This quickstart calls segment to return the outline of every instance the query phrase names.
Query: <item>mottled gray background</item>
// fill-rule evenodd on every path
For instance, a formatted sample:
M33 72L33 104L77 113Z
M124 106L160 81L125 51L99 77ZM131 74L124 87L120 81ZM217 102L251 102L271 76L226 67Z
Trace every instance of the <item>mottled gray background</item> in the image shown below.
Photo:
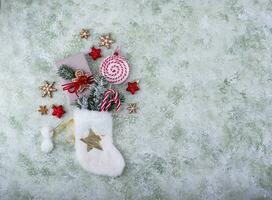
M222 1L136 0L132 1L110 0L1 0L0 21L0 97L0 199L161 199L272 199L272 159L271 155L272 91L271 49L272 45L272 0L226 0ZM132 66L130 80L140 79L141 92L134 96L126 94L128 102L138 102L140 109L139 114L129 115L125 110L114 116L114 142L123 154L127 165L123 175L118 178L99 177L83 171L75 159L73 145L64 143L64 138L60 137L56 140L56 147L52 153L47 155L40 151L40 127L46 124L55 125L62 121L49 116L41 117L37 111L39 104L67 104L63 92L57 92L53 99L41 99L38 87L43 80L58 81L58 77L53 69L54 62L77 52L88 50L91 45L98 43L99 34L112 32L115 39ZM79 39L78 34L81 28L90 28L92 36L88 41ZM100 62L94 62L90 67L96 72ZM103 55L110 55L114 49L107 51L103 50ZM69 110L64 120L70 118ZM125 86L121 86L120 90L124 91Z

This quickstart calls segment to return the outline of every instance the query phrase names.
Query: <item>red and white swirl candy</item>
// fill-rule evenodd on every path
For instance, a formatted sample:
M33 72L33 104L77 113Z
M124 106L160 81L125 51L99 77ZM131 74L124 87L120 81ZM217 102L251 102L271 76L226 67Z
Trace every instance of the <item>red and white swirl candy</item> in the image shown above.
M122 83L128 78L129 72L129 65L125 59L121 56L119 50L117 49L113 55L108 57L104 59L100 66L100 73L105 77L107 81L113 84L118 84Z

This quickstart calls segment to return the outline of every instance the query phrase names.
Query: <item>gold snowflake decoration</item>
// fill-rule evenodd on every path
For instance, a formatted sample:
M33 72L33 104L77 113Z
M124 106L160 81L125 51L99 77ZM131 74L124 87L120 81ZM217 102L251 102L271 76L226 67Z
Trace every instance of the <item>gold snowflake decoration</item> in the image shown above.
M82 29L80 32L80 37L83 39L87 39L90 37L90 33L89 30L86 29Z
M40 114L43 115L47 115L48 111L47 107L45 106L47 105L40 105L39 108L38 112L42 113Z
M39 87L41 89L42 93L42 97L50 96L48 97L52 98L52 93L58 90L54 87L55 82L52 82L51 85L48 81L44 81L44 85Z
M100 46L104 46L109 49L110 49L112 44L115 42L111 37L111 34L106 34L108 35L104 35L100 36L100 41L99 46L102 47Z
M137 103L132 103L128 104L127 110L129 111L129 114L136 113L137 113L138 107L137 108Z

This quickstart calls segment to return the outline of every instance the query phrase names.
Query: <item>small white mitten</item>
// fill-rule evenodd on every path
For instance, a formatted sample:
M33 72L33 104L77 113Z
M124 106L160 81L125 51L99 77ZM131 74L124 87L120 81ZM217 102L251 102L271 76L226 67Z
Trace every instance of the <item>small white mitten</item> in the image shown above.
M46 153L48 153L52 151L54 147L52 139L54 132L53 128L48 127L44 127L41 129L41 133L43 137L43 140L41 144L41 150Z
M113 177L121 175L125 166L124 160L121 154L113 144L112 131L112 117L110 112L103 112L91 111L83 109L76 109L74 114L75 130L75 143L76 155L79 162L82 167L86 170L90 172L98 175L113 176Z
M53 144L54 143L50 140L44 140L43 142L42 140L41 146L41 150L46 153L48 153L52 151L54 147Z

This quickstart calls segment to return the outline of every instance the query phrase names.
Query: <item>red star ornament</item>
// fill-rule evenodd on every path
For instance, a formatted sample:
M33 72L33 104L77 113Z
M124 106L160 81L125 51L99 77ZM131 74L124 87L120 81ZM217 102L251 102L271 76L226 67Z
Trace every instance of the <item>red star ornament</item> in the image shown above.
M134 95L136 91L140 90L139 86L138 85L138 81L133 81L135 82L128 82L128 85L126 91L130 92L133 96Z
M101 54L101 49L100 49L93 47L92 46L91 52L89 54L90 58L91 56L93 60L95 60L102 57Z
M58 117L56 118L61 118L62 116L65 112L63 109L63 106L62 105L58 106L53 105L53 108L52 106L53 110L52 115Z

